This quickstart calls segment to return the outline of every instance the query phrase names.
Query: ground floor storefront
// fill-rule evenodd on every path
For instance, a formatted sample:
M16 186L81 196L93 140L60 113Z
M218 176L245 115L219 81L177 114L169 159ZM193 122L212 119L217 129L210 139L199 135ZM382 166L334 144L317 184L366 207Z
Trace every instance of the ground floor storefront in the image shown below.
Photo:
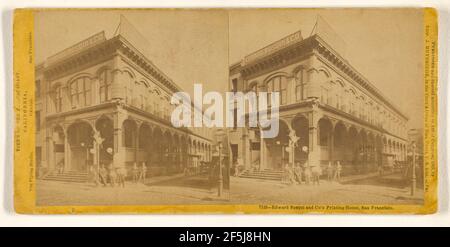
M246 169L253 169L262 170L267 169L280 170L287 164L296 164L314 166L320 165L324 172L330 162L334 167L338 160L341 165L343 175L376 171L381 167L393 167L407 162L407 140L391 134L381 127L360 119L353 115L337 111L330 107L311 103L306 103L301 105L280 110L279 133L277 137L267 139L261 138L260 129L256 128L246 128L240 132L232 133L232 139L233 161Z
M56 170L66 171L87 172L91 169L98 169L102 166L120 168L124 167L129 171L140 169L145 166L148 175L156 175L182 172L188 168L195 168L211 160L212 145L210 140L195 134L188 130L174 128L169 121L155 117L143 111L111 104L105 104L81 111L75 111L49 116L46 120L45 137L40 146L42 155L37 163L40 164L40 169L49 172Z

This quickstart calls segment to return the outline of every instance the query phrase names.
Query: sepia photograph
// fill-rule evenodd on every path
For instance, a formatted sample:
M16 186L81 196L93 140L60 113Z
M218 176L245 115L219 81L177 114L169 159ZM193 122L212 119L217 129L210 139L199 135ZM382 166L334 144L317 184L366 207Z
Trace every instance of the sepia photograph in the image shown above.
M350 205L368 205L382 213L397 205L425 205L424 124L425 95L424 88L424 9L352 9L191 9L103 10L97 9L75 10L34 10L35 118L35 206L212 205L255 205L269 213L287 209L306 211L329 210L362 210Z
M242 128L229 131L233 163L239 167L234 194L247 189L246 200L254 203L287 204L423 204L423 124L424 120L423 61L423 15L420 9L271 9L267 10L236 10L230 12L230 91L280 92L279 107L279 135L274 138L260 138L259 128Z

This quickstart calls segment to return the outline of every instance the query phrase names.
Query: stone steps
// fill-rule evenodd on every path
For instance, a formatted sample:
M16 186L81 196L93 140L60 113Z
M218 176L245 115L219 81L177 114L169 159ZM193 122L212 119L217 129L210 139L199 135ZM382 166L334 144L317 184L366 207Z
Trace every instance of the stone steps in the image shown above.
M283 173L282 171L265 169L264 170L256 171L247 170L242 173L239 177L246 178L256 179L271 180L281 180Z
M44 177L43 180L58 181L65 182L69 182L84 183L88 181L88 174L85 172L72 171L68 171L61 174L56 173L58 172L53 172Z

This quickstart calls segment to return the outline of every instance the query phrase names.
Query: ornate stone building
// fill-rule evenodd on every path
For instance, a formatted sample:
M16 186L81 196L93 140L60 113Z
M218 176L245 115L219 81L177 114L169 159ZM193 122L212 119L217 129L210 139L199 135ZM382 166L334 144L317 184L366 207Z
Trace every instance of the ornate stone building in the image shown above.
M230 66L230 91L280 92L280 131L277 138L261 139L259 128L236 128L231 134L231 143L234 160L244 165L246 169L254 168L261 169L280 169L283 164L309 161L311 165L320 164L324 166L330 161L340 161L346 174L372 171L381 165L391 165L395 162L406 162L407 144L407 125L408 117L388 99L347 61L339 51L343 50L340 42L323 28L316 28L309 37L303 38L300 30L247 56L240 61ZM290 136L300 137L297 142L292 142Z
M89 165L112 164L117 167L131 167L136 161L139 166L145 161L150 173L154 174L180 172L187 166L198 165L199 161L209 161L211 157L211 129L202 128L190 129L173 127L170 121L170 114L175 106L170 104L172 93L181 91L180 87L159 69L139 50L130 41L126 35L119 31L111 38L107 39L104 32L98 33L46 59L46 61L36 66L36 159L39 167L51 172L58 164L63 165L66 171L74 171L85 172ZM97 145L96 138L100 140Z

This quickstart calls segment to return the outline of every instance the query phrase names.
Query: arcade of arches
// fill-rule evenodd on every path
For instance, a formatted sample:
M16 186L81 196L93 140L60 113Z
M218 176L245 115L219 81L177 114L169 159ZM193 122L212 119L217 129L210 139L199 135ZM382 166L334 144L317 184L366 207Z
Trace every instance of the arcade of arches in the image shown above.
M259 144L258 152L253 151L252 162L248 162L259 166L259 169L281 169L284 164L292 164L297 163L304 164L308 159L309 165L318 165L325 166L330 162L340 161L346 173L356 173L376 171L379 165L391 165L395 162L402 162L406 161L407 150L406 141L401 139L396 139L391 136L389 138L379 130L369 129L324 116L320 117L317 121L312 121L308 116L300 115L290 118L280 118L280 125L279 134L276 138L268 139L261 139L260 135L256 134ZM295 136L297 140L293 142L290 136Z
M156 124L129 118L123 119L122 124L117 124L120 128L115 127L114 123L118 120L103 116L94 120L79 120L64 124L55 124L51 129L49 156L50 170L60 165L64 165L64 170L86 172L89 166L108 165L112 164L116 167L126 167L130 170L135 162L139 167L145 162L149 172L153 175L182 172L187 167L198 167L203 162L207 162L211 160L212 147L210 141L189 133ZM96 145L96 135L101 137L101 145Z

